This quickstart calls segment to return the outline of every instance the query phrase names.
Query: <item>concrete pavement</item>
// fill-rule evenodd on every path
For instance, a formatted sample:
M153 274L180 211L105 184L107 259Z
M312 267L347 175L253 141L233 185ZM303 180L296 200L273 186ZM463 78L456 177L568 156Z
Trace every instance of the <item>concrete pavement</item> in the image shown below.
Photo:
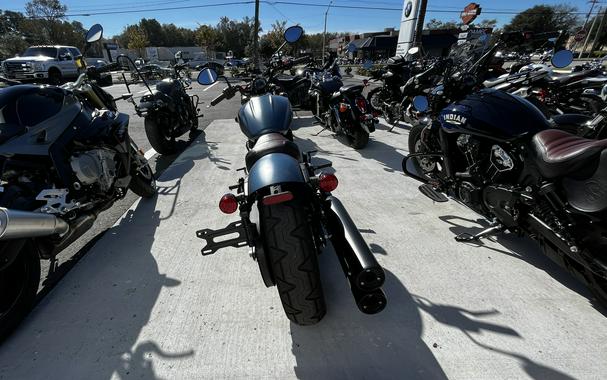
M18 331L0 347L0 379L114 379L143 378L147 379L288 378L315 379L369 378L378 379L432 378L475 379L516 378L553 379L600 379L606 377L607 325L584 288L538 252L536 244L507 234L478 247L454 242L455 233L478 230L484 223L473 213L453 202L436 205L417 191L418 183L402 175L399 162L407 151L407 128L397 128L390 134L381 126L373 135L368 147L356 152L326 131L314 137L319 128L306 119L298 121L297 142L305 150L318 149L317 160L331 160L341 183L334 194L342 200L388 275L385 288L389 303L385 311L372 317L358 312L333 252L328 248L320 257L323 284L328 306L327 317L316 326L302 327L291 324L285 317L275 288L265 289L256 264L248 257L246 249L225 249L210 257L200 256L201 241L194 234L200 228L219 228L236 219L217 210L218 199L239 176L245 151L244 138L233 120L217 120L162 174L159 195L151 200L140 200L116 223L35 309Z

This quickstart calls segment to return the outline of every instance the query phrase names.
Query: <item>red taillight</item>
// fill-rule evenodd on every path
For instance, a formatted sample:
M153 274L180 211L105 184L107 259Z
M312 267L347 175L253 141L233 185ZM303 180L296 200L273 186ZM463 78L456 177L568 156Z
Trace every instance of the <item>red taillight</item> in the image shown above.
M357 97L355 102L357 106L361 112L366 113L367 103L365 99L361 97Z
M220 200L219 205L220 210L224 213L229 214L234 213L238 208L238 202L235 195L228 193L223 196Z
M293 199L294 197L292 193L288 191L284 191L286 192L283 192L266 196L262 199L262 203L265 205L272 205L289 201Z
M340 103L339 107L339 111L342 113L346 112L348 109L348 105L345 103Z
M329 174L323 173L319 175L319 185L320 189L326 192L330 192L336 189L338 185L338 181L337 177L333 174Z
M548 95L546 90L545 89L541 89L538 91L538 95L541 101L544 102L545 102L547 95Z

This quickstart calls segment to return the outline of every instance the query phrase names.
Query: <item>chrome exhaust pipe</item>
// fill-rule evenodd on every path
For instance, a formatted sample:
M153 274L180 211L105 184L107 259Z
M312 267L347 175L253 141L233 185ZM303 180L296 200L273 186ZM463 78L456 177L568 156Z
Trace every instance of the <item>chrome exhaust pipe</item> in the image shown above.
M377 261L343 205L337 198L330 196L326 199L330 204L330 209L325 213L328 217L329 226L332 244L337 255L345 275L350 281L352 285L361 290L367 292L381 287L385 280L385 274L383 269Z
M0 240L5 240L46 236L56 234L63 234L69 231L69 226L66 221L51 214L17 210L9 209L0 207Z

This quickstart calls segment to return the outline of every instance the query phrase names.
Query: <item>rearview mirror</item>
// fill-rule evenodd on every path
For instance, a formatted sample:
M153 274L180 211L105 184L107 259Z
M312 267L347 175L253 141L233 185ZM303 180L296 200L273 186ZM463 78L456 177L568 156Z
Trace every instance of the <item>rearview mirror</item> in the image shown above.
M86 34L86 42L88 43L92 43L98 41L102 38L103 34L103 27L99 24L95 24L90 28Z
M569 65L573 62L573 55L572 51L568 50L563 50L556 52L553 56L551 61L552 65L556 68L563 68Z
M302 36L304 32L303 28L301 26L295 25L297 26L292 26L286 29L284 33L284 38L286 42L291 43L297 42Z
M416 110L420 112L424 112L428 109L429 105L428 99L426 96L418 95L413 98L413 103L412 101L413 106Z
M199 74L197 78L197 82L202 85L208 85L212 84L216 82L218 76L216 72L212 69L207 68L207 69L202 70Z

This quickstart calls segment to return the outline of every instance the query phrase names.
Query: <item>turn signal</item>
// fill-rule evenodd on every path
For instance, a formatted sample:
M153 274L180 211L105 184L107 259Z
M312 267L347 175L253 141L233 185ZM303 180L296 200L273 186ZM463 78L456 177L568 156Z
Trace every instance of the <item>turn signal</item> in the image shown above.
M330 192L336 189L338 185L338 181L337 177L333 174L331 174L321 173L319 177L319 188L325 192Z
M342 113L347 111L348 109L348 105L345 103L340 103L339 110Z
M219 207L222 212L227 214L231 214L235 212L238 208L238 202L235 195L229 193L222 196L222 197L219 203Z

